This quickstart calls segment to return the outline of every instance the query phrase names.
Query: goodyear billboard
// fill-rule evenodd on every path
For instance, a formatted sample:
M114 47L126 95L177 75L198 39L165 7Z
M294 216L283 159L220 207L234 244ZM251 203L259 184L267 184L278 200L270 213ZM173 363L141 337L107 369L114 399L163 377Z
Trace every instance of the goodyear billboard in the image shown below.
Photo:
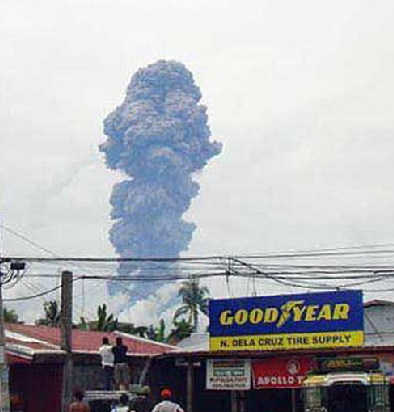
M338 291L289 295L212 300L209 305L209 316L210 350L271 350L344 347L362 346L364 342L363 307L361 291Z

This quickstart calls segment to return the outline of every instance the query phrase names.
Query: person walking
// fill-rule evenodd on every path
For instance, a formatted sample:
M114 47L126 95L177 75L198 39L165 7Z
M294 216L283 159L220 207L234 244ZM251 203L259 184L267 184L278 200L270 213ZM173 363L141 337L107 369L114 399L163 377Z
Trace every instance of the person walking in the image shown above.
M125 391L129 390L130 382L130 371L129 366L127 362L127 355L128 347L123 344L122 338L118 337L116 339L116 345L112 348L112 352L114 356L115 373L115 377L116 389Z
M180 405L175 402L172 401L172 393L171 389L167 388L166 388L161 391L160 395L162 400L153 408L152 412L184 412Z
M120 396L120 400L119 405L115 406L111 411L112 412L128 412L130 411L129 404L129 398L127 394L123 394Z
M105 385L105 390L111 390L113 385L112 385L114 374L114 355L112 351L112 347L107 337L103 337L102 341L102 345L99 349L102 361L102 367L104 371L106 380Z
M88 404L84 402L83 401L83 392L78 390L75 390L73 396L74 400L73 401L69 406L69 412L90 412L90 409Z
M151 392L149 386L146 386L142 387L139 394L135 397L131 399L130 404L130 411L135 412L151 412L154 406L153 403L149 397Z

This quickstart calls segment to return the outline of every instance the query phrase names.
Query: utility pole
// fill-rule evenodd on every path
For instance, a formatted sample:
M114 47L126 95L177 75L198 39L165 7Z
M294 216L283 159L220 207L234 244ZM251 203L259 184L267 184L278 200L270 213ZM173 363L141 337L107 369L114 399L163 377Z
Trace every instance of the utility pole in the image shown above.
M296 389L294 388L292 388L291 391L292 408L292 412L296 412L297 408L297 400Z
M3 281L0 273L0 384L1 388L0 393L0 412L10 412L10 407L9 384L9 371L6 358L6 350L5 352L6 345L6 341L4 323L3 299L2 296L2 285Z
M65 353L63 372L62 397L62 412L67 412L69 404L72 400L73 367L72 352L72 308L73 286L73 274L69 271L63 271L61 275L61 348Z
M187 368L187 411L189 412L193 412L193 400L194 380L194 379L193 358L192 360L191 356L189 359L188 357Z
M0 258L0 412L10 412L9 376L9 369L6 356L6 339L4 323L4 313L2 292L3 290L3 285L12 281L18 280L19 276L23 276L26 267L25 262L19 261L13 261L9 258Z
M237 412L237 392L235 390L231 390L230 394L231 406L231 412Z

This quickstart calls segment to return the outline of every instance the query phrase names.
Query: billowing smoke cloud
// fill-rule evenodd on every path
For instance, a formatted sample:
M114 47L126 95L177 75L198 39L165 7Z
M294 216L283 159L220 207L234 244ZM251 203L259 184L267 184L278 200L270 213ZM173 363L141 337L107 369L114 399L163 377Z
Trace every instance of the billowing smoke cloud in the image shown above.
M199 104L201 94L199 89L195 84L191 73L182 63L161 60L138 71L131 79L124 102L104 120L104 132L107 136L107 141L100 146L100 150L105 153L107 166L112 169L124 172L130 178L114 186L111 198L112 210L111 217L115 222L110 232L110 239L120 257L178 257L181 252L187 249L196 225L182 220L183 213L189 208L191 201L199 192L199 184L193 180L193 174L201 170L212 157L220 153L222 144L209 141L210 133L207 120L206 106ZM119 264L118 274L151 273L152 269L142 265ZM136 292L142 289L137 286L132 289ZM165 271L166 267L162 265L160 270Z

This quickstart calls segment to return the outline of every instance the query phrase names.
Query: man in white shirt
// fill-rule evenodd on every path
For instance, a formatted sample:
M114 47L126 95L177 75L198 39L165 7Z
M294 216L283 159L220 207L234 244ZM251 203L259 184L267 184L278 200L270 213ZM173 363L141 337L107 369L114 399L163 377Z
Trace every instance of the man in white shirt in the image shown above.
M172 395L172 393L170 389L167 388L162 390L160 396L161 394L162 401L157 404L152 411L153 412L184 412L180 405L176 403L171 401Z
M107 337L104 337L102 341L102 346L98 349L101 355L102 361L102 366L105 374L106 380L106 385L105 390L112 390L112 385L114 373L114 356L112 350L112 346L111 346Z

